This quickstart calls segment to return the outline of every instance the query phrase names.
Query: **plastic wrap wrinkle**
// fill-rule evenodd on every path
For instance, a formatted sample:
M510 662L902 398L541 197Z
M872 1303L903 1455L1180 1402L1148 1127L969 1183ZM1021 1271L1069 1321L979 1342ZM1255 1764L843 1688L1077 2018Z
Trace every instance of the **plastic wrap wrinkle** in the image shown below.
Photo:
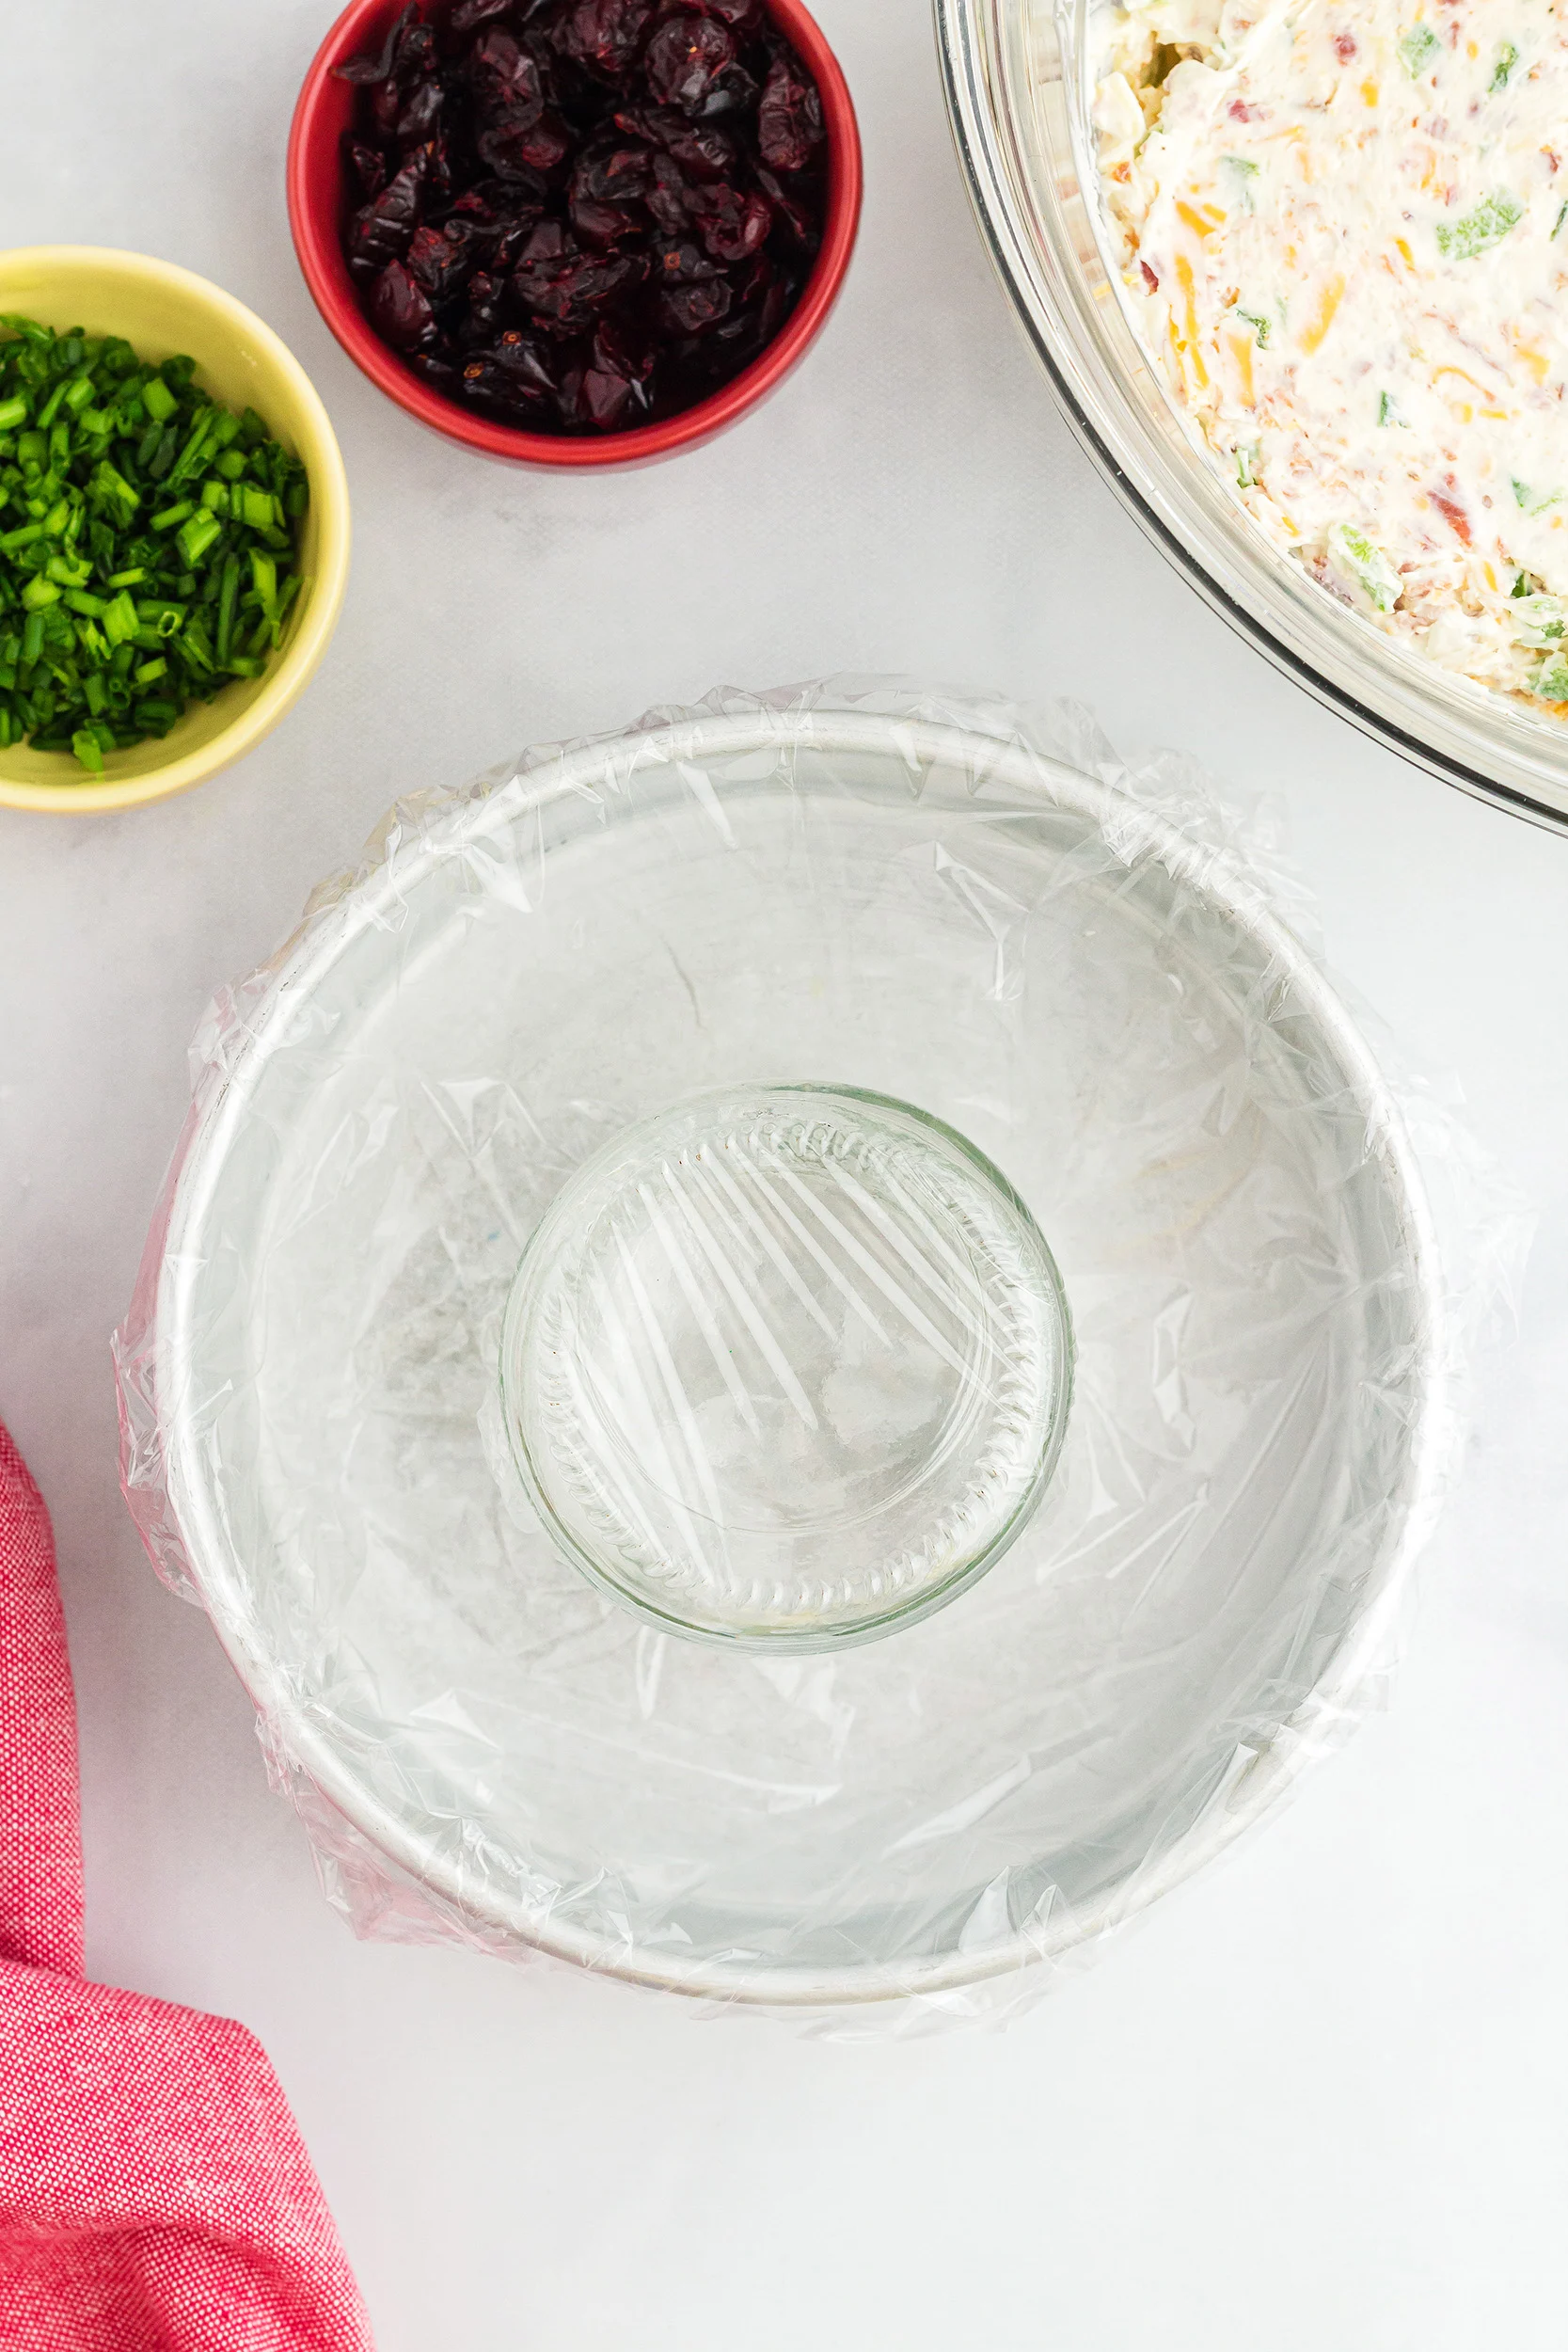
M1130 773L1083 710L1034 712L879 680L842 680L652 713L626 733L536 750L464 791L400 802L357 866L318 889L302 928L267 966L217 997L198 1039L193 1108L118 1351L126 1494L160 1575L201 1599L258 1706L271 1771L302 1812L329 1898L362 1933L551 1953L632 1979L865 2030L924 2030L1012 2014L1113 1927L1217 1851L1354 1723L1385 1675L1401 1590L1459 1444L1465 1352L1517 1234L1506 1203L1436 1093L1389 1088L1304 946L1312 920L1268 805L1238 813L1173 755ZM969 1138L1016 1186L1058 1261L1077 1339L1076 1394L1054 1482L1013 1549L938 1616L845 1655L774 1659L705 1648L637 1621L563 1560L507 1482L495 1398L502 1309L525 1245L572 1174L625 1129L706 1088L840 1081L911 1103ZM1447 1246L1437 1252L1402 1114L1413 1104L1422 1162L1443 1173Z

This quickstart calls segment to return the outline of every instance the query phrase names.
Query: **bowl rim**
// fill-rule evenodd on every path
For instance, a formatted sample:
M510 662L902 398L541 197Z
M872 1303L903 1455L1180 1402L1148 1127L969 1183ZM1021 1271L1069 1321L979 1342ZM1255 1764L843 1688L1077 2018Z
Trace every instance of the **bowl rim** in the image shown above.
M1504 700L1477 686L1474 707L1440 708L1433 690L1457 691L1456 675L1365 628L1370 646L1338 630L1329 613L1292 612L1275 582L1268 543L1238 508L1236 545L1225 548L1209 514L1212 485L1194 455L1180 466L1156 449L1128 379L1092 342L1079 313L1093 302L1099 334L1114 333L1122 317L1103 251L1094 251L1094 191L1080 185L1078 160L1067 136L1051 146L1051 200L1071 224L1055 246L1036 236L1017 179L1016 139L998 87L1008 79L1002 51L1027 8L1054 116L1070 101L1071 52L1089 0L932 0L939 61L952 135L970 201L987 253L1069 427L1147 536L1218 615L1286 675L1372 739L1469 795L1549 830L1568 833L1568 770L1505 740L1490 706Z
M746 368L705 400L654 424L593 437L527 432L485 418L423 385L376 334L364 313L342 255L339 223L325 217L310 188L326 136L322 119L335 67L361 44L363 25L393 6L396 0L349 0L317 51L301 87L291 128L286 176L289 216L298 262L313 299L335 339L366 376L411 417L451 440L494 459L562 469L592 469L647 463L705 442L762 402L796 366L820 332L843 287L857 239L864 184L862 149L854 104L838 59L801 0L764 0L809 67L821 93L829 153L828 212L822 245L800 299L774 338Z
M138 777L90 784L22 782L0 775L0 806L66 815L100 814L144 805L193 788L243 757L271 732L299 698L321 661L341 612L350 564L352 532L349 492L341 455L325 405L300 362L269 325L224 289L178 264L128 249L66 244L0 249L0 269L18 263L40 272L85 268L179 294L213 314L230 334L261 345L272 366L288 378L305 427L298 454L306 464L320 526L316 576L285 648L265 674L261 691L232 722L200 747Z
M871 2003L956 1990L1054 1959L1137 1914L1210 1862L1261 1819L1354 1710L1357 1688L1388 1652L1413 1565L1434 1523L1444 1486L1453 1401L1441 1256L1419 1164L1391 1088L1353 1016L1309 951L1249 884L1157 813L1043 751L986 737L987 778L1073 811L1113 835L1126 863L1157 861L1265 950L1277 988L1293 992L1341 1064L1397 1217L1410 1269L1412 1435L1389 1526L1340 1642L1308 1700L1249 1756L1198 1821L1155 1865L1138 1869L1092 1906L981 1947L907 1963L803 1969L679 1958L562 1923L550 1907L491 1887L478 1902L450 1865L356 1775L281 1665L252 1638L225 1517L211 1487L201 1431L156 1414L162 1473L159 1529L172 1534L216 1634L274 1742L336 1818L373 1851L377 1867L410 1883L470 1941L485 1948L530 1947L592 1970L688 1996L793 2009ZM193 1104L165 1209L149 1240L152 1398L191 1395L190 1315L203 1231L223 1163L259 1078L307 993L367 927L393 920L417 879L498 823L577 794L609 760L673 763L741 754L789 736L830 753L886 752L888 722L875 714L827 708L689 718L624 739L583 743L495 792L461 799L404 856L379 868L302 930L276 961L212 1091ZM898 720L901 755L959 763L974 752L975 731L949 721Z

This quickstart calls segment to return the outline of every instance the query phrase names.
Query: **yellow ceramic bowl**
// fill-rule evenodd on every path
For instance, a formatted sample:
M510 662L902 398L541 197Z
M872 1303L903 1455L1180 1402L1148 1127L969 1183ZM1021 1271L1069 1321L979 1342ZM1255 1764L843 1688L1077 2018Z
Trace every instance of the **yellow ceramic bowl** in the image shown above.
M349 501L341 457L324 405L301 366L268 326L221 289L173 264L119 250L62 246L0 252L0 312L22 313L62 331L72 326L125 338L144 358L157 361L179 353L194 357L202 388L235 409L253 405L277 438L306 464L310 496L302 546L303 582L282 646L260 678L230 683L212 702L195 704L166 738L107 755L102 779L89 780L71 756L20 746L0 750L0 804L72 814L121 809L172 795L203 782L253 749L291 708L320 663L339 616L348 574L351 534Z

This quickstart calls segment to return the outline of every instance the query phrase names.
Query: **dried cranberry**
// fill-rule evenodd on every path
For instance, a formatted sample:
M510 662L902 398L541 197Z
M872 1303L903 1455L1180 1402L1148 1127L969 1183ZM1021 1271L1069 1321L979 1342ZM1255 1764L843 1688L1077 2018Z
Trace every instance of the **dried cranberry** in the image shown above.
M710 280L721 275L719 264L711 259L694 243L688 241L673 241L654 247L651 258L653 281L660 285L672 285Z
M467 310L458 332L458 341L465 349L472 349L490 341L502 326L502 313L507 293L507 282L485 272L475 272L467 286Z
M622 74L631 63L655 13L654 0L576 0L557 24L555 38L563 54L613 77Z
M411 0L388 30L379 53L364 55L333 67L334 77L355 85L375 85L386 81L392 73L401 40L418 14L418 0Z
M721 262L732 262L746 260L759 251L766 241L772 224L772 209L765 196L756 193L745 194L721 184L702 190L702 204L698 215L706 250Z
M649 40L644 61L649 84L657 101L694 119L705 111L717 84L736 63L736 42L727 29L713 19L684 11L665 21Z
M354 215L348 247L352 258L382 265L403 255L420 217L426 160L421 153L401 170L373 200Z
M660 316L678 333L696 335L728 315L733 296L728 281L720 276L705 282L680 284L663 291L657 298Z
M645 146L623 145L610 148L585 151L575 167L570 184L572 198L609 203L624 203L646 196L652 183L654 157Z
M436 72L438 63L434 29L422 23L412 23L399 36L393 71L394 78L405 90L412 82Z
M443 303L459 288L470 266L467 240L460 232L454 236L450 230L437 230L424 225L414 233L406 257L406 268L435 304Z
M632 400L634 388L628 380L617 374L593 367L583 373L582 400L590 421L600 430L612 430L621 423Z
M649 188L645 200L647 212L657 229L667 235L673 236L684 232L695 215L696 204L695 192L673 158L659 152L654 159Z
M458 0L448 20L448 30L454 35L461 36L476 29L482 24L509 12L514 0Z
M645 229L647 216L636 200L651 184L651 159L645 149L621 149L580 157L569 183L569 208L574 228L584 242L601 249L612 246Z
M450 397L457 397L461 389L461 371L449 360L432 352L416 352L406 355L407 365L433 387Z
M399 350L412 350L432 340L435 330L434 313L425 293L402 262L393 261L380 273L372 289L370 306L372 324L385 340Z
M536 323L557 333L575 333L589 326L599 310L646 275L647 264L641 257L621 256L585 256L564 262L545 284L531 295L523 295Z
M643 330L611 315L601 321L595 330L593 346L593 365L605 373L619 374L637 387L644 386L657 365L657 352L654 342Z
M394 134L400 142L416 144L430 139L441 117L445 95L439 77L430 76L417 83L397 119Z
M349 136L344 143L345 154L359 182L363 196L372 200L387 183L388 163L380 149Z
M558 389L558 373L551 352L543 339L511 329L499 336L491 355L521 393L552 399Z
M562 119L547 111L529 125L505 118L482 131L477 141L478 152L490 168L503 179L528 180L537 173L548 173L563 160L570 149L571 135Z
M470 52L469 71L480 103L525 128L537 121L545 108L546 97L537 59L502 28L495 27L484 34Z
M819 239L816 223L797 197L793 195L766 168L759 167L756 174L759 185L771 202L776 219L784 224L794 243L814 251Z
M765 80L758 109L758 146L763 161L775 170L796 172L804 169L825 134L818 91L796 71L787 54L780 53L773 59Z

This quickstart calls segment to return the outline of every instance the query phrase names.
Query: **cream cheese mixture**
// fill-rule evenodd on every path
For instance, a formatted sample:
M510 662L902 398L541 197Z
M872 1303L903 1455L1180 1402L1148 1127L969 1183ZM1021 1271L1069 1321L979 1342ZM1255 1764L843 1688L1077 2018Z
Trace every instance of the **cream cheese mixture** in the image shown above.
M1146 342L1257 521L1323 584L1378 626L1484 685L1568 705L1568 0L1139 0L1111 16L1094 107L1102 173L1131 303Z

